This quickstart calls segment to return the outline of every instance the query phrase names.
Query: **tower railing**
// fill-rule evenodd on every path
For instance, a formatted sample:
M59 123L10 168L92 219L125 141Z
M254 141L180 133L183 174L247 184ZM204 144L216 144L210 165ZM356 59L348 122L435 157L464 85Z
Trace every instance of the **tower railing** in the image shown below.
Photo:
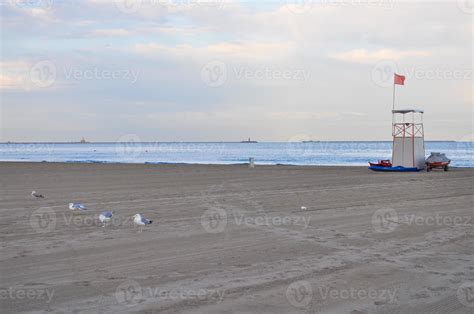
M393 123L392 136L395 137L424 137L424 134L423 123Z

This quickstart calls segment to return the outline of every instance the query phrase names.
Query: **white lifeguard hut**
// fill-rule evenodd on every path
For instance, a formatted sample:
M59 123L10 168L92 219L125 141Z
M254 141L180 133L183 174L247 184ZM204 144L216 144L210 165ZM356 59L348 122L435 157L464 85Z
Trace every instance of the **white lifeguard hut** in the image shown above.
M392 127L393 142L392 163L394 167L399 166L410 168L416 168L420 170L425 168L425 150L424 139L423 116L424 112L422 110L408 109L402 110L392 110Z

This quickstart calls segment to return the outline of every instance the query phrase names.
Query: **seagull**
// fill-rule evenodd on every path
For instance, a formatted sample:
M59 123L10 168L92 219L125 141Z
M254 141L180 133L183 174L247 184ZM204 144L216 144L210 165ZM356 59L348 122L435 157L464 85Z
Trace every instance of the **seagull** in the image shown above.
M44 195L40 194L35 191L32 191L31 193L32 197L39 198L44 198Z
M133 220L136 225L139 226L139 233L141 233L144 225L152 224L152 220L150 220L145 218L140 214L136 214L133 216L134 220Z
M99 215L99 219L102 223L103 225L101 226L105 227L106 223L111 221L113 214L113 212L111 211L106 211L104 212L103 212Z
M87 210L87 209L83 204L77 203L69 203L69 209L72 210Z

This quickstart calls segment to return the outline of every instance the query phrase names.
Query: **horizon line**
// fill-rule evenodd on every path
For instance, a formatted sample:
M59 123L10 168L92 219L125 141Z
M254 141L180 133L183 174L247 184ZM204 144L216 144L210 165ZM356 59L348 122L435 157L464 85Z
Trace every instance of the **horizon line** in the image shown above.
M29 142L17 141L12 141L0 142L0 144L103 144L126 143L227 143L248 144L271 143L305 143L332 142L393 142L393 140L303 140L301 141L256 141L252 142L242 141L136 141L89 141L85 142L75 141L33 141ZM458 141L456 140L425 140L425 142L473 142L473 140Z

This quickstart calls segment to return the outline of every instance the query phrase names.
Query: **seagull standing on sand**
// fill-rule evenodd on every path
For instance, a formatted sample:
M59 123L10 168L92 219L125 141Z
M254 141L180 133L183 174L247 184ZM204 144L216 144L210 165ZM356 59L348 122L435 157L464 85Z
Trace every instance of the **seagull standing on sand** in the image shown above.
M69 209L72 210L87 210L87 209L83 204L77 203L69 203Z
M44 198L44 195L40 194L35 191L32 191L31 193L32 197L39 198Z
M102 223L103 224L102 227L105 227L106 223L111 221L113 214L113 212L111 211L106 211L104 212L103 212L99 215L99 219Z
M152 220L150 220L145 218L140 214L136 214L132 217L134 218L134 222L138 227L139 225L139 233L143 232L142 231L143 226L150 224L152 224Z

